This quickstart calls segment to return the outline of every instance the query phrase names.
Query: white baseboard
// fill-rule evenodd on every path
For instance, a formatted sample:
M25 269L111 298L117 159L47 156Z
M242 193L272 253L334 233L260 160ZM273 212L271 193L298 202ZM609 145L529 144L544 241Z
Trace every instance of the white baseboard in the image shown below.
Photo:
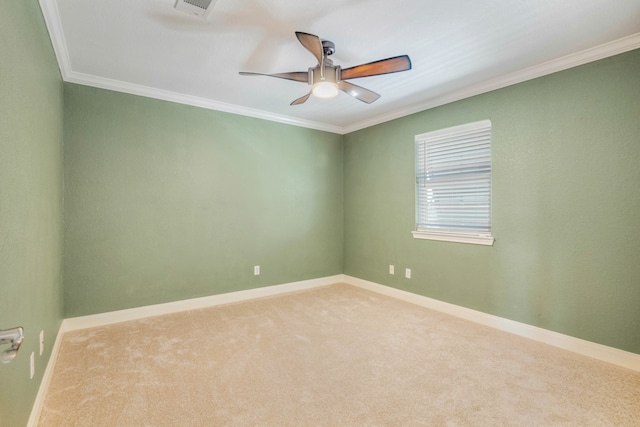
M640 371L640 354L633 353L573 337L530 325L492 315L412 293L350 276L344 275L345 283L411 303L461 318L480 324L554 346L596 359L634 370Z
M286 293L339 283L344 281L344 275L335 275L326 277L239 291L191 299L140 307L116 311L64 319L61 328L63 332L94 327L155 316L209 307Z
M64 333L63 329L61 325L56 336L49 360L45 369L42 380L39 387L27 424L27 427L37 427L39 419L44 403L45 396L52 377L56 362L60 349Z
M65 332L111 324L154 316L179 312L265 297L271 296L344 282L344 274L332 276L258 288L185 300L110 312L72 318L64 319L61 324L46 368L28 422L27 427L37 427L44 401L53 373L60 349L62 340Z
M339 283L345 283L401 300L534 340L596 359L634 370L640 371L640 355L547 330L463 307L343 274L327 277L264 287L192 299L65 319L60 326L27 426L36 427L59 352L64 332L106 325L160 315L249 300L257 298L272 296Z

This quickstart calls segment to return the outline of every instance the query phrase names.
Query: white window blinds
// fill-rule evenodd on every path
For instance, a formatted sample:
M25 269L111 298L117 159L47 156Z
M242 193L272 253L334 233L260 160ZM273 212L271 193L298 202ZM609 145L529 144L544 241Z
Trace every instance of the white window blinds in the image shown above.
M491 122L487 120L432 132L416 136L416 230L413 237L455 241L469 243L492 244L491 229Z

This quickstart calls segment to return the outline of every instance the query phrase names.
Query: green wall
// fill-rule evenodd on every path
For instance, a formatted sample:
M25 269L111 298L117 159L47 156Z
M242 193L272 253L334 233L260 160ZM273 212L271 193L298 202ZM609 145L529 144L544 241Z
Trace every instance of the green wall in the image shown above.
M70 317L340 274L343 269L342 136L334 134L162 101L65 83L65 316ZM253 265L261 265L261 276L253 276Z
M14 362L0 367L0 418L2 425L25 425L62 318L70 317L344 273L640 354L640 51L635 51L409 116L343 136L156 100L62 83L37 0L1 2L0 12L0 328L24 326L27 339ZM493 217L495 246L489 247L412 239L414 212L413 135L482 119L493 120ZM36 353L36 378L29 380L29 353ZM38 331L45 330L45 355L38 356ZM413 279L403 279L402 270L412 267ZM262 266L261 276L252 275L253 264ZM397 275L387 275L388 264L395 264Z
M62 181L63 87L57 64L37 0L0 2L0 329L22 326L25 332L25 340L19 353L11 364L0 364L0 426L18 426L26 424L62 318L61 260L62 256ZM35 352L35 377L29 380L29 355ZM45 333L45 353L40 357L38 335L42 329ZM4 351L9 346L3 345L0 351Z
M631 52L426 111L346 135L344 139L345 196L345 273L430 297L640 354L640 49ZM492 120L493 180L493 230L496 241L493 247L413 239L411 233L414 226L414 134L485 119ZM404 279L403 271L411 267L413 279ZM387 273L389 263L396 265L396 276Z

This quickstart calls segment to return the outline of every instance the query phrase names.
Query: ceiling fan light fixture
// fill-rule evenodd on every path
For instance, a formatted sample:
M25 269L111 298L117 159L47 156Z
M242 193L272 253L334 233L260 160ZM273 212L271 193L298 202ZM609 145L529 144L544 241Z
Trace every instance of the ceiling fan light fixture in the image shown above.
M338 86L336 83L328 81L321 81L314 84L312 90L313 95L319 98L332 98L338 95L339 91Z
M335 51L335 44L329 41L321 40L317 35L296 31L296 36L302 45L318 60L318 64L314 67L309 68L307 72L302 71L270 74L240 71L240 75L253 76L267 76L311 84L311 91L293 101L290 105L299 105L305 103L311 95L320 98L332 98L342 91L365 103L370 104L380 98L379 94L346 81L348 79L375 76L411 70L411 62L408 55L403 55L376 61L348 68L343 70L340 65L334 65L330 57ZM201 0L188 0L192 1L203 1Z

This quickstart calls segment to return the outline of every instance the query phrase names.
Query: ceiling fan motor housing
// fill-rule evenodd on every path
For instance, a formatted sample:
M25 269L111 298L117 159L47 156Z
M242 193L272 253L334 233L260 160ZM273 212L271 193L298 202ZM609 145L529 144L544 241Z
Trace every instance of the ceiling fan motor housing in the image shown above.
M333 42L326 40L322 40L322 45L325 56L329 56L335 53L335 45Z

